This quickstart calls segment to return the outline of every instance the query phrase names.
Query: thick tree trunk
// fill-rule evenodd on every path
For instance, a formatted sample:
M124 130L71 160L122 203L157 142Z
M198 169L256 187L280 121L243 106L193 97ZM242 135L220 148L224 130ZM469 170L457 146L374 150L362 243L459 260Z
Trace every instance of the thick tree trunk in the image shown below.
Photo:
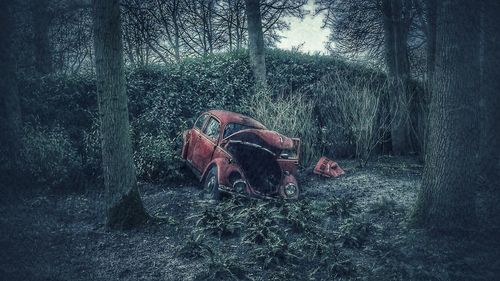
M420 160L425 162L425 154L427 150L429 131L429 110L428 110L431 98L432 90L431 91L432 86L436 61L436 43L437 21L437 13L438 5L437 0L426 0L426 37L427 41L426 48L426 87L423 98L420 105L422 117L422 122L419 126L419 136L422 138L421 141Z
M478 132L477 111L477 91L479 87L479 15L477 1L469 0L446 0L438 11L438 35L434 90L431 102L430 113L430 132L428 149L422 184L414 214L417 223L438 230L444 231L469 228L475 221L475 196L477 180L477 169L479 165L477 139Z
M49 31L51 19L50 13L48 11L48 0L38 0L32 2L32 16L33 38L34 45L35 65L35 69L39 74L44 75L52 72L53 66L52 62L52 58L50 48Z
M407 34L408 30L402 16L402 5L401 0L383 0L382 5L385 48L386 63L388 71L388 77L390 84L390 112L392 117L391 128L391 141L393 154L400 155L407 153L410 148L409 141L409 112L407 92L407 86L409 78L409 66L408 59Z
M257 88L263 88L267 87L266 71L265 58L264 41L263 36L261 16L260 9L260 0L245 0L246 11L248 28L249 46L250 62L253 72L256 83Z
M94 28L94 41L99 112L101 123L102 153L104 178L107 194L107 225L112 228L129 228L145 221L147 215L143 207L138 190L132 155L132 148L129 130L128 111L123 60L119 0L93 0L94 16L93 20Z
M15 49L13 43L14 20L12 16L13 15L14 5L12 0L0 1L0 94L0 104L1 108L0 113L0 130L1 150L3 155L7 156L11 160L15 160L19 154L21 146L21 136L22 122L17 83Z
M484 58L482 62L483 73L481 89L481 111L483 115L481 128L482 130L480 141L481 153L481 173L487 181L489 185L500 189L500 128L500 71L498 67L500 60L500 3L496 0L484 0L483 19L483 54Z

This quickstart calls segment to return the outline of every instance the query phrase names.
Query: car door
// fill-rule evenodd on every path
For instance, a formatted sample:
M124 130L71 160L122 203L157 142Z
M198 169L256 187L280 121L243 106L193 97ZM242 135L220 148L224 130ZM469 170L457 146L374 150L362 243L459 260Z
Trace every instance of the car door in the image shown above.
M196 121L193 127L190 131L189 134L190 134L189 139L187 146L187 155L186 159L192 164L193 164L193 156L195 149L197 143L201 137L202 131L206 122L209 118L209 114L205 113L205 114L201 115Z
M208 164L209 164L212 158L213 153L216 147L219 138L220 130L220 123L215 117L211 116L204 128L197 141L193 151L192 159L192 163L198 171L203 172Z

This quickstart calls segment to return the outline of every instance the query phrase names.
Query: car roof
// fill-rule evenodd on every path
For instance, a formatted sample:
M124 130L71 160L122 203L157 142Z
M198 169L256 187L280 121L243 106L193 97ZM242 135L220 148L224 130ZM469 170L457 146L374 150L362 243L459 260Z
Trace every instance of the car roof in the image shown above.
M234 123L242 124L248 126L259 129L267 129L264 125L252 118L241 114L229 111L221 110L211 110L207 112L218 118L223 124Z

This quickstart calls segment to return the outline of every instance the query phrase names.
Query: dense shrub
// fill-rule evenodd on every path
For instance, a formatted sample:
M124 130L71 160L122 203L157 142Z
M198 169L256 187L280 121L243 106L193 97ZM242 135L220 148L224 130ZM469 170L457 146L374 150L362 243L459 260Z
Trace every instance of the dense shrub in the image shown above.
M271 86L279 93L294 93L296 92L307 93L313 90L314 84L322 78L326 74L337 71L344 71L356 67L338 59L332 57L319 55L309 55L291 51L277 50L272 50L266 53L266 66L268 73L268 79Z
M21 158L24 164L21 166L23 177L27 184L36 184L43 187L54 187L56 188L68 186L75 188L80 187L82 178L81 176L82 166L81 158L71 141L65 130L57 126L52 129L45 128L38 125L26 124L23 136L23 149L21 152Z
M351 135L333 121L331 103L324 101L333 98L330 90L322 91L323 99L317 99L319 84L327 73L349 73L345 86L349 86L361 76L374 72L359 66L354 66L330 57L307 55L289 51L268 50L266 57L269 84L272 92L265 96L253 96L253 80L247 52L241 51L185 60L178 64L127 70L127 89L134 154L139 178L151 181L175 180L182 176L178 169L182 164L178 156L181 148L181 132L193 124L194 119L203 111L214 108L220 108L249 114L270 127L284 134L302 138L303 165L309 165L320 153L334 157L355 155L355 147ZM65 135L66 147L71 146L82 162L81 169L89 178L101 181L101 159L95 79L90 73L70 76L51 75L40 79L27 79L20 84L24 122L40 124L44 129L34 135L55 131Z
M92 117L97 110L97 101L95 79L92 75L85 74L71 76L51 75L38 79L28 79L19 83L19 90L22 101L21 103L24 121L30 123L38 123L44 126L52 128L58 126L64 128L71 140L79 144L81 139L81 134L92 126Z
M179 151L179 142L175 139L172 140L165 136L161 135L141 134L137 142L137 147L134 152L134 161L135 159L137 173L140 178L151 181L166 180L175 180L181 178L183 174L181 169L183 164Z

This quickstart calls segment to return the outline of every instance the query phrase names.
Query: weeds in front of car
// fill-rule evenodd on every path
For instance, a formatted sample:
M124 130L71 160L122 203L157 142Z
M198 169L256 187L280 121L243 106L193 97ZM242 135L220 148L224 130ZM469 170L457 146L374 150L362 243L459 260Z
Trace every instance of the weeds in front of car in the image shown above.
M220 238L233 236L241 229L242 224L237 217L233 216L233 211L236 210L237 206L233 200L231 203L223 204L219 204L212 208L208 208L204 209L201 214L192 216L197 219L196 224L196 231L199 232L213 234Z
M213 255L213 251L212 246L206 243L206 236L202 235L191 235L185 243L176 248L176 252L177 256L187 258L194 259L206 257L209 257Z
M348 197L339 197L335 196L328 205L326 209L327 213L332 215L344 218L349 216L354 210L354 201L352 198Z
M369 222L358 219L354 219L348 218L340 225L336 234L337 240L342 243L343 246L349 247L358 248L362 247L365 242L368 238L370 234L374 229L373 225Z
M255 275L268 280L303 280L314 279L318 280L335 277L351 277L356 273L356 268L347 255L343 254L343 248L361 247L372 232L372 227L370 223L351 218L355 202L350 198L339 198L332 202L322 202L305 200L294 202L252 200L248 199L234 199L223 201L216 205L205 206L198 214L192 217L195 224L194 233L178 251L181 257L204 259L204 271L198 274L199 280L238 279L252 279ZM330 216L335 222L335 227L331 230L324 227L325 219Z
M319 210L318 206L313 204L306 200L303 200L299 203L292 203L284 204L280 210L283 215L285 221L291 228L291 230L298 233L306 231L312 231L313 226L319 222L320 214L321 210Z

